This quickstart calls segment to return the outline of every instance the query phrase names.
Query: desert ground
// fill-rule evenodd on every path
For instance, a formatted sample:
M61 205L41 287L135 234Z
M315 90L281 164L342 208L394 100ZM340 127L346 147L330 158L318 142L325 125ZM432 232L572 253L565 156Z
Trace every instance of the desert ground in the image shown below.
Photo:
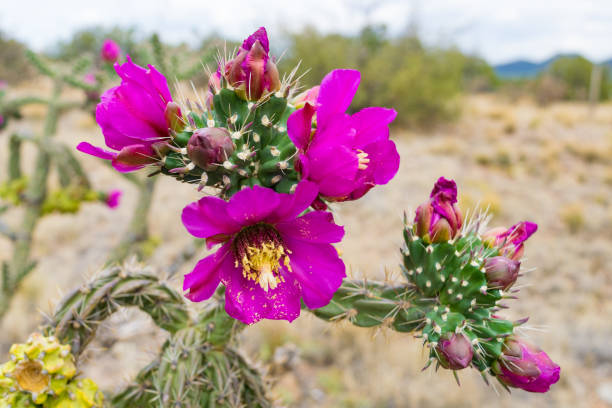
M511 301L506 318L531 317L522 333L543 347L562 368L560 382L545 396L518 391L509 394L499 386L486 386L475 369L460 372L461 387L447 370L421 372L427 357L418 338L385 330L367 330L340 323L331 325L305 313L293 323L267 321L248 328L240 335L245 353L264 362L261 366L274 376L273 394L281 406L296 407L612 407L612 162L612 105L601 105L593 110L585 104L560 103L541 108L526 100L510 101L495 95L464 97L462 117L456 122L425 131L392 130L402 160L399 174L387 185L374 189L361 200L335 207L336 221L346 227L346 237L340 248L354 278L384 279L386 271L398 271L403 211L410 213L427 197L434 182L440 175L457 180L463 212L478 205L488 207L493 217L491 226L508 226L523 219L539 223L538 233L527 242L523 270L532 269L519 282L520 300ZM40 263L22 286L14 300L12 310L0 324L0 360L5 361L10 343L23 341L41 322L41 313L49 312L60 296L103 265L110 250L120 241L135 203L135 191L131 184L94 158L81 156L95 186L101 189L122 188L125 194L120 207L114 211L97 204L86 204L77 215L53 215L45 218L36 231L34 254ZM146 364L165 337L163 332L155 329L144 314L130 310L116 315L101 330L99 338L91 347L83 371L105 389L116 389ZM151 231L161 242L148 264L161 275L177 253L192 240L179 221L182 207L200 196L195 187L167 178L158 181L150 221ZM103 137L90 115L75 111L62 118L57 139L72 146L85 139L100 146ZM26 119L0 134L0 146L5 146L10 129L33 133L41 128L42 111L33 109L26 111ZM198 261L195 257L170 281L179 289L182 276ZM0 238L0 261L10 257L10 243ZM19 212L2 219L16 227ZM6 149L0 149L0 168L5 171Z

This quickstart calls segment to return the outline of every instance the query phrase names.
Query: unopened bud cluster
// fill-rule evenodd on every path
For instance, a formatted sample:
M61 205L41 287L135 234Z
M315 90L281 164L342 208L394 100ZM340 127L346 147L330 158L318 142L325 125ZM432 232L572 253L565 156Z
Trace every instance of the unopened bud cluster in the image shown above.
M519 277L520 264L524 243L537 229L537 224L522 221L508 229L496 229L480 235L477 226L481 220L466 224L457 208L457 189L454 181L440 178L436 183L427 203L418 207L413 225L407 224L404 233L405 245L402 251L404 258L403 270L406 277L414 286L422 298L422 336L429 347L431 360L448 369L457 370L472 366L484 373L493 374L504 386L521 388L534 392L545 392L559 377L559 367L552 362L545 353L530 346L514 335L514 328L527 320L513 322L500 318L496 313L505 306L503 300L515 298L508 293Z

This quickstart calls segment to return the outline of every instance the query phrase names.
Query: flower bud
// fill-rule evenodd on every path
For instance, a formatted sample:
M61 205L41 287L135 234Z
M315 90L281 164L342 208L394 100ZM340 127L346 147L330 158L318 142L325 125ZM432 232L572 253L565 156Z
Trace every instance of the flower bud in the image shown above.
M500 254L508 257L514 260L519 260L522 256L524 252L524 242L532 235L536 232L538 227L536 223L526 221L522 221L505 230L504 228L495 228L486 232L482 237L484 242L491 247L500 246Z
M179 105L175 102L171 101L167 103L164 113L165 118L169 128L170 128L177 132L181 132L185 127L185 123L182 117L181 111Z
M415 220L416 234L425 240L426 242L435 243L445 242L454 238L459 233L462 223L462 217L461 213L455 204L457 201L457 193L455 181L444 179L442 176L435 184L430 196L430 200L417 208Z
M197 166L206 170L213 170L218 165L224 162L233 153L235 148L228 130L224 128L200 128L195 131L190 138L187 147L187 153L189 157Z
M499 380L503 383L511 387L520 388L527 391L543 393L548 391L551 385L557 382L560 376L560 367L552 361L546 353L537 347L526 342L525 340L512 337L507 339L504 345L504 351L497 368L497 375Z
M317 100L320 90L320 86L316 86L305 91L298 95L289 102L297 109L303 108L305 104L308 103L316 107Z
M473 355L473 348L469 339L463 334L453 334L440 339L436 349L438 353L440 364L445 368L453 370L460 370L466 368L471 362Z
M234 87L242 97L248 100L259 100L264 93L270 92L274 92L280 89L280 82L278 70L273 60L269 55L269 42L265 28L261 27L244 41L234 58L228 62L225 67L225 76L230 85Z
M214 95L218 93L221 87L221 80L222 76L221 71L219 66L217 70L209 76L208 89L205 98L205 103L208 110L211 111L214 109L213 102Z
M100 50L100 56L103 61L110 63L116 62L119 58L121 51L120 47L117 43L110 39L106 39L103 44Z
M110 209L114 209L118 207L120 203L120 199L122 195L122 190L118 189L114 189L109 192L109 193L105 195L105 202L106 204Z
M518 277L520 266L520 262L503 256L496 256L486 260L485 265L485 272L489 287L493 288L497 288L505 290L509 289L516 281Z

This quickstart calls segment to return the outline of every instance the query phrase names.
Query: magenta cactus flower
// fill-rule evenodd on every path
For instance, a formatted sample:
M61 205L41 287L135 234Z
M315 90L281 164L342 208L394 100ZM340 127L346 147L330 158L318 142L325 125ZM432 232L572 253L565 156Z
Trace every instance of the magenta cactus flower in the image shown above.
M511 387L519 388L531 392L543 393L549 391L551 385L555 384L560 379L560 367L552 361L546 353L537 347L526 342L525 340L516 338L508 338L505 343L505 350L503 355L499 362L499 372L498 377L501 382Z
M520 268L520 262L503 256L489 257L485 262L485 271L486 277L489 287L507 290L515 283L518 277Z
M114 209L118 207L120 203L120 199L122 195L122 190L118 189L114 189L109 192L106 196L105 202L108 207L112 209Z
M117 43L110 39L105 39L100 50L100 56L103 61L110 63L115 63L119 58L121 53L121 49Z
M514 225L508 229L500 228L495 228L488 231L483 235L483 239L491 246L500 246L500 254L508 257L514 260L520 260L524 252L524 242L537 231L538 225L535 223L527 221L523 221Z
M386 184L395 176L399 167L399 155L394 143L389 138L389 125L396 116L396 110L377 107L368 107L352 115L345 114L360 83L360 72L355 70L334 70L327 75L321 83L316 100L316 107L307 102L304 107L291 114L287 123L289 136L299 150L299 155L296 161L296 168L301 174L302 179L313 181L318 185L322 196L331 201L340 201L355 200L361 197L376 185ZM317 125L313 135L312 122L315 111Z
M166 78L151 65L146 69L133 63L129 57L123 65L115 64L115 70L122 80L121 84L104 92L96 109L96 119L102 130L107 146L116 151L110 151L94 146L87 142L82 142L76 147L80 151L107 160L111 160L114 168L121 172L130 172L141 168L158 160L156 150L165 145L170 136L169 128L174 124L173 119L168 117L166 110L172 99L167 83ZM180 117L180 109L175 114Z
M447 241L457 236L460 231L462 224L462 214L455 204L457 203L457 190L456 183L452 180L448 180L441 176L435 184L430 196L430 200L417 208L414 222L415 222L417 235L426 241L435 243Z
M472 360L474 352L473 347L469 339L463 334L452 333L451 335L440 339L436 348L440 363L445 368L455 370L460 370L469 366Z
M266 31L264 27L260 27L257 31L247 38L243 42L234 58L226 63L225 68L225 77L231 86L235 88L244 99L251 100L259 100L264 94L274 92L280 89L280 82L278 70L273 59L269 54L269 43Z
M257 186L239 191L228 202L215 197L205 197L185 207L182 216L183 224L192 235L206 239L209 246L222 244L216 252L199 261L193 271L185 276L183 287L188 298L195 302L203 301L211 296L221 281L225 286L225 308L229 315L247 324L251 324L263 319L281 319L292 321L300 315L300 297L309 308L319 308L328 304L345 276L345 267L336 249L330 244L341 241L345 230L334 223L331 213L322 211L312 211L300 216L318 194L315 183L300 182L294 194L281 194L270 189Z

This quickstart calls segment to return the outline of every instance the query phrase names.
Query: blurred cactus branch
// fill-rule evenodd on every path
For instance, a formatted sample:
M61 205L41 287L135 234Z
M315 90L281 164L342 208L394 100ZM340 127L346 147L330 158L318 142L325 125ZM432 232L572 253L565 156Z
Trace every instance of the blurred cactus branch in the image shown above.
M99 325L120 307L134 306L151 316L156 325L170 332L175 332L189 324L189 315L182 295L168 286L144 267L134 264L127 264L123 266L114 266L102 271L89 282L65 296L56 308L56 312L45 321L45 331L50 335L55 335L62 343L71 344L74 356L80 355L86 346L93 338Z
M141 260L144 256L141 245L149 239L148 216L152 202L155 184L157 180L156 178L147 178L138 185L139 189L137 203L132 216L128 229L125 234L125 238L115 247L109 258L108 264L124 261L129 255L136 254Z
M90 184L89 180L84 170L70 148L66 145L48 140L42 140L31 135L13 134L11 141L15 139L16 143L20 144L24 141L34 143L38 149L44 150L53 158L60 173L60 179L68 176L69 180L60 180L63 186L75 182L81 186L89 188ZM19 154L15 160L20 160Z
M11 261L3 267L2 294L0 301L0 318L6 313L9 307L11 299L21 282L34 267L35 263L30 258L31 247L34 230L42 214L42 205L47 194L47 181L51 164L51 155L43 149L39 149L35 166L23 198L25 209L19 235L14 242L14 249ZM63 83L55 81L48 105L48 110L41 139L49 139L56 133L59 114L58 105ZM11 166L16 165L10 161Z
M22 141L20 137L16 134L12 134L9 140L9 152L8 175L10 181L19 179L22 175L21 166L21 151Z
M98 273L88 282L66 295L59 303L52 316L47 317L43 328L46 335L55 335L62 344L70 344L72 353L78 358L95 335L98 327L111 315L122 307L137 307L151 317L156 325L170 333L158 356L140 372L134 380L111 398L112 407L173 407L177 406L232 407L243 406L267 408L273 406L267 396L267 385L258 369L235 349L236 334L245 326L227 315L224 309L223 287L192 319L182 295L164 283L147 268L129 261L121 266L110 267Z

